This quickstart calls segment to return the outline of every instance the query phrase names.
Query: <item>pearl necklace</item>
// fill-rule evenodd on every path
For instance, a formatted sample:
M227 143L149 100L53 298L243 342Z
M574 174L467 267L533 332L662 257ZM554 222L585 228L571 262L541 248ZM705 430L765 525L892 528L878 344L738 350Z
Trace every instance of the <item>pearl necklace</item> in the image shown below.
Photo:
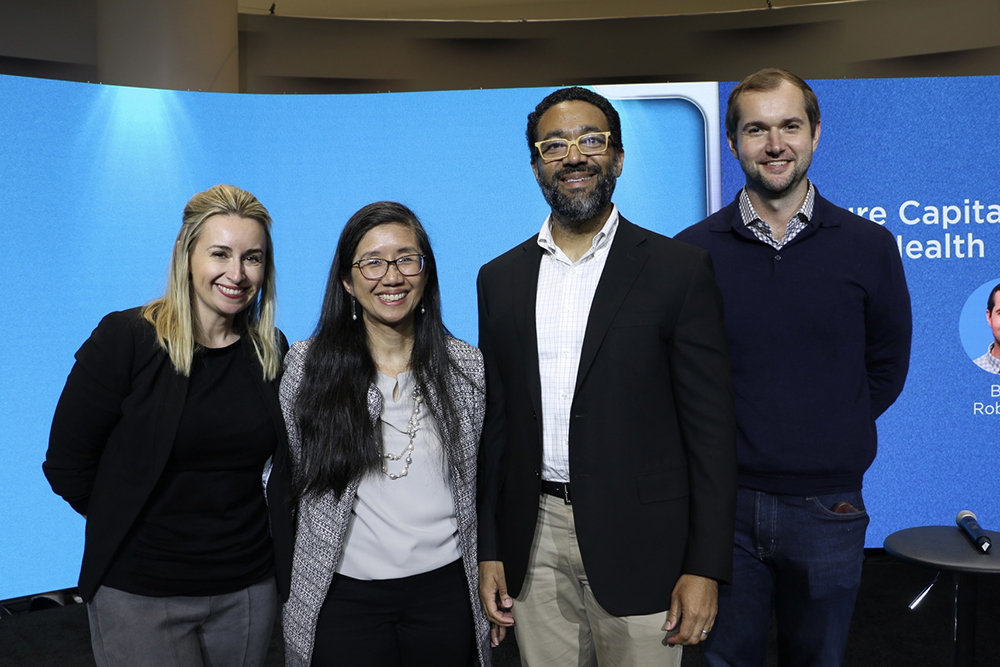
M419 418L420 407L423 399L418 387L412 392L413 408L412 413L409 421L407 425L406 433L409 437L409 441L405 448L398 455L390 453L384 453L383 456L382 472L392 480L397 480L407 476L410 465L412 462L412 453L414 449L414 440L420 423ZM403 468L397 473L388 472L387 461L398 461L403 459L404 463Z

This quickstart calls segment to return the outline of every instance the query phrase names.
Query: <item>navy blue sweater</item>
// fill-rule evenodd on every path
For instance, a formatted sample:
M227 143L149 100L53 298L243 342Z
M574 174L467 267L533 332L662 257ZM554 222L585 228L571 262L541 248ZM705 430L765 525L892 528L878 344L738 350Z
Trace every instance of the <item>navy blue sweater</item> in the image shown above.
M734 371L741 486L777 494L812 495L857 490L877 451L876 419L893 403L902 389L908 369L912 327L909 295L900 257L893 236L882 227L832 204L817 194L811 224L779 251L757 239L742 222L737 201L675 237L710 251L723 297L725 321Z

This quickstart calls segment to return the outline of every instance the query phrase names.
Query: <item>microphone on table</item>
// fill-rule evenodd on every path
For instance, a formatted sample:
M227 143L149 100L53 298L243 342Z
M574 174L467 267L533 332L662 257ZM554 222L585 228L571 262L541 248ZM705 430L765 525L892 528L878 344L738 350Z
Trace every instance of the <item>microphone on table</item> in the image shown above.
M976 546L984 553L988 553L991 547L991 540L985 533L978 523L976 515L972 512L968 510L962 510L956 517L956 523Z

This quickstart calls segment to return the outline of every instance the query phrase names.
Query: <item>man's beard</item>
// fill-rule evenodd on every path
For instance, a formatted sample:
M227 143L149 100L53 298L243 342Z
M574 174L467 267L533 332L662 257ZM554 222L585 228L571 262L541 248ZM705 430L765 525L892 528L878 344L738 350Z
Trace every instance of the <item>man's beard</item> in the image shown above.
M585 167L577 166L562 169L554 173L549 180L537 179L544 197L551 208L553 216L558 222L570 228L579 227L593 219L610 203L616 184L616 176L597 165L592 164ZM594 190L588 194L580 193L575 196L568 195L559 190L558 183L563 175L582 172L596 175Z

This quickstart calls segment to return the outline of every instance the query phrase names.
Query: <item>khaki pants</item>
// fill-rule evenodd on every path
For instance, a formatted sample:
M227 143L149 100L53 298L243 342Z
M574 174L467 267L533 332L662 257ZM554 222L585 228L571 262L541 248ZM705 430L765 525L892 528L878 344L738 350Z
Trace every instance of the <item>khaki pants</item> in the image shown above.
M572 506L553 496L541 494L539 517L524 585L514 604L515 631L523 666L528 667L617 667L680 667L682 647L666 644L667 633L661 629L666 621L666 610L650 615L620 617L612 616L598 604L589 585L576 538Z

